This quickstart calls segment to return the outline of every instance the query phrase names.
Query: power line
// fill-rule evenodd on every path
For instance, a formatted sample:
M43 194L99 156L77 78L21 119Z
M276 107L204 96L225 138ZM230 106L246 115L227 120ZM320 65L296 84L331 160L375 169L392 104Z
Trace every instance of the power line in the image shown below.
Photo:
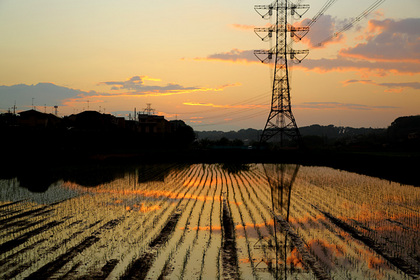
M264 109L265 111L265 108L261 108L256 107L252 108L245 108L237 110L238 111L230 112L226 113L209 117L205 118L208 119L213 119L225 117L230 117L230 116L238 114L243 113L257 109ZM267 106L270 104L257 104L255 106Z
M270 91L266 91L266 92L238 102L226 105L226 107L213 107L212 109L204 110L189 112L165 112L168 114L186 115L197 114L203 114L216 112L222 110L224 110L239 109L232 106L240 105L251 102L255 101L260 100L267 97L267 94L271 92ZM252 104L255 105L263 105L261 104ZM243 108L238 108L241 109Z
M214 123L200 124L193 125L196 127L210 126L222 124L239 122L254 118L258 116L262 116L266 114L266 113L265 109L264 111L254 113L254 114L249 115L246 117L236 118L231 120L218 122Z
M310 27L317 22L317 21L334 3L338 0L328 0L308 23L305 24L310 28ZM308 33L310 29L307 30L302 32L299 32L298 37L302 38L303 37Z
M314 45L319 47L323 45L325 43L336 37L342 33L352 28L357 22L366 17L373 11L383 3L386 1L384 0L377 0L370 6L361 13L349 23L347 24L342 28L328 37ZM311 47L314 48L316 47Z

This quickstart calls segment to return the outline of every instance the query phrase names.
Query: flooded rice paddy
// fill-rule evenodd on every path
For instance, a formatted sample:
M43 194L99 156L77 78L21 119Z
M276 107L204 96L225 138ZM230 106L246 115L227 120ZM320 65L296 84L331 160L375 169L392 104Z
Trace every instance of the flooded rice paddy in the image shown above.
M32 192L30 180L17 178L0 181L0 279L257 279L414 279L420 277L420 188L324 167L310 167L280 164L223 165L219 164L197 164L193 165L153 165L133 166L126 170L113 173L108 170L57 180L40 191Z

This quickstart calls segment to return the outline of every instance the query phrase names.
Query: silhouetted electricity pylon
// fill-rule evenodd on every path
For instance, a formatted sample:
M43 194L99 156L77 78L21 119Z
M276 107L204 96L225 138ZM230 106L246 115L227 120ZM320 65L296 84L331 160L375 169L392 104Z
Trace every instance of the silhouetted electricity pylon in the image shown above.
M274 46L268 50L255 50L254 53L261 62L267 62L274 59L274 71L272 89L271 109L259 142L265 142L275 136L279 136L280 147L284 145L284 141L286 137L293 141L299 146L301 143L301 135L292 112L291 106L289 72L288 60L299 64L308 54L309 50L293 50L292 45L293 41L299 41L301 38L300 34L306 34L310 27L301 26L297 27L293 26L288 19L290 17L300 18L309 8L309 4L294 4L288 0L276 0L272 4L266 5L255 5L255 9L265 20L270 18L274 15L276 23L268 27L260 28L255 28L255 33L264 41L274 40Z

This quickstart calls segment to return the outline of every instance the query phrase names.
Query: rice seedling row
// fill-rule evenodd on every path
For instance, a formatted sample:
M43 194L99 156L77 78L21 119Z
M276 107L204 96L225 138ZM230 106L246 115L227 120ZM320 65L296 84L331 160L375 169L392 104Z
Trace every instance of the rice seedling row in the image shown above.
M267 266L267 270L275 277L275 272L272 268L272 263L273 259L272 252L268 252L266 244L262 244L258 247L254 245L258 242L262 242L261 243L267 240L263 238L269 238L268 241L269 247L271 243L272 245L273 236L267 236L267 234L263 235L260 228L264 227L267 223L267 220L262 217L262 223L264 223L264 226L257 222L255 217L260 213L256 213L256 206L254 202L255 200L250 199L250 194L241 176L233 175L237 185L240 186L239 189L241 200L246 209L248 216L252 223L252 228L253 232L250 230L250 234L247 234L247 236L255 236L250 238L252 245L250 248L250 258L249 260L253 269L253 274L255 279L263 278L267 278L268 276L264 268L256 270L254 263L254 260L259 261L258 264L262 263ZM245 230L250 229L251 229L249 222L245 226ZM244 196L243 191L247 192L248 196ZM274 241L275 247L277 244L277 240ZM266 231L268 230L264 228Z
M38 194L32 199L26 190L21 188L17 179L0 181L0 278L34 279L38 277L68 279L167 279L270 279L287 278L310 279L411 279L419 276L420 220L420 191L412 186L400 185L357 174L320 167L303 167L299 169L294 165L270 165L252 164L244 167L212 164L144 166L132 170L114 181L87 188L72 182L59 181L51 186L46 195Z
M106 259L113 259L117 260L124 259L124 253L126 251L133 250L133 246L143 248L152 237L152 233L157 234L158 230L162 231L162 228L159 228L158 220L163 220L167 219L171 220L174 215L174 211L178 208L172 203L166 203L170 198L165 196L157 205L159 210L147 212L142 220L133 219L128 223L118 232L119 236L114 236L115 243L111 244L108 243L95 253L103 256L101 265L107 266ZM143 233L141 237L133 240L132 236L132 232L139 232ZM173 188L168 191L173 192L177 187L177 180L173 183ZM156 215L150 215L151 212L156 212ZM125 245L123 248L121 242L124 241ZM166 205L161 209L160 209L163 204ZM144 236L144 232L149 235ZM156 241L160 237L155 237ZM103 272L103 267L99 270ZM136 226L134 229L132 223ZM138 218L137 215L132 217ZM101 273L97 271L96 274ZM122 251L123 255L120 255ZM91 275L93 272L89 272ZM175 195L178 197L179 194Z
M351 226L355 228L360 227L358 228L362 227L365 231L366 232L370 232L374 231L370 229L354 220L353 220L356 224L355 226L354 224ZM350 245L355 243L355 242L351 240L349 241L352 243L348 244L347 244L346 248L353 247ZM301 204L306 205L310 205L312 204L307 202L309 201L305 201ZM314 203L318 203L319 205L318 201L312 202ZM329 197L327 196L318 196L321 197ZM377 259L378 259L377 256L373 256ZM309 197L313 197L311 198L315 197L313 195ZM307 197L308 197L307 193L306 196ZM352 219L349 220L352 221ZM332 209L334 209L333 207ZM330 227L329 228L330 230ZM389 243L388 244L389 246Z
M136 274L136 265L143 265L141 258L142 254L147 254L148 259L145 258L145 264L150 270L150 264L152 266L155 255L147 252L147 245L152 241L151 237L145 240L143 235L141 239L143 245L139 251L133 250L124 258L125 260L121 263L125 265L118 268L115 273L112 274L113 277L122 277L128 278L128 277ZM176 211L184 210L186 208L180 206L183 201L183 198L187 195L187 191L182 194L180 193L186 190L179 188L179 185L183 185L186 182L190 183L194 179L194 175L189 177L188 181L181 181L177 183L175 188L178 192L175 193L175 197L179 199L177 203L172 206L172 215ZM141 229L141 233L150 231L155 224L155 221L151 222L148 227ZM197 168L192 168L189 173L188 176L192 174L197 172ZM161 215L169 209L169 207L161 212ZM156 216L155 219L157 220L160 216ZM164 226L159 229L161 233L161 231ZM179 216L175 218L179 219ZM147 236L153 236L152 234ZM136 241L140 243L140 240ZM169 197L166 198L169 199Z
M183 191L184 192L182 196L178 203L178 209L179 207L182 201L183 204L182 209L183 213L184 212L189 203L189 198L186 203L182 200L189 195L188 194L188 192L195 182L194 181L195 176L198 170L197 168L193 168L195 173L188 180L184 181L182 185L187 187L187 189L183 189L179 188L179 191ZM148 259L143 258L144 260L148 262L147 267L149 271L153 264L154 265L156 257L156 252L149 250L150 251L145 251L144 256L148 256ZM130 264L129 269L125 274L124 278L125 277L131 276L135 274L137 269L132 265L131 266ZM160 253L159 251L159 258L161 258L164 253L162 249ZM194 196L195 192L193 192L193 193L188 196L193 196ZM142 256L137 259L141 262ZM181 196L178 192L177 197ZM146 271L147 275L148 271Z
M186 276L187 275L194 275L195 279L199 273L198 268L201 267L199 263L195 263L194 265L188 265L192 268L187 272L187 266L190 261L194 262L199 262L201 258L197 257L191 260L190 255L202 256L202 252L200 252L203 247L196 248L198 252L195 250L197 243L199 235L203 231L200 231L201 225L201 220L204 208L206 204L210 190L209 177L210 173L207 165L202 165L202 175L200 178L200 180L195 187L198 188L202 185L202 189L198 195L195 199L194 204L191 210L192 214L189 218L188 224L185 239L187 241L182 243L181 248L186 249L182 263L182 268L178 262L177 266L173 266L174 270L174 275L179 275L179 278L182 279L186 277L186 279L193 279ZM201 241L205 241L205 236L203 236ZM205 195L201 195L203 191Z
M198 222L199 220L199 208L200 203L203 203L203 195L202 195L206 188L206 182L205 178L208 177L208 172L204 165L200 169L201 176L197 175L198 180L196 179L193 185L188 184L189 189L194 189L193 195L187 200L187 204L184 213L189 213L185 216L185 220L180 220L180 229L182 233L178 232L176 246L172 248L169 254L174 259L178 260L176 263L171 261L170 265L172 269L171 273L168 275L171 277L184 277L186 266L189 260L186 256L190 256L196 234L196 232L193 225L196 225L197 231L199 226Z
M212 197L210 194L212 190L214 179L214 167L205 164L207 174L204 184L206 184L206 192L203 200L201 203L201 208L198 217L197 226L192 229L196 231L192 246L190 248L190 253L193 257L189 257L185 259L185 264L188 265L189 269L185 266L183 269L182 277L186 279L194 279L201 278L204 270L204 261L208 247L211 241L212 214L214 202L214 190Z
M248 238L249 233L247 229L247 224L245 223L245 219L249 220L249 217L246 217L247 213L243 211L241 206L244 203L238 195L236 194L240 192L240 187L237 182L232 178L235 177L231 174L229 172L226 176L230 186L232 190L233 198L233 203L229 203L228 205L232 214L232 208L233 210L233 217L235 217L235 211L239 214L240 221L238 222L232 221L236 224L235 228L236 234L239 238L236 238L236 243L238 251L238 256L239 260L247 260L239 262L239 267L242 272L247 275L250 273L246 271L250 269L253 277L257 279L257 276L254 265L254 261L252 257L252 251L249 236ZM241 237L241 232L243 233ZM246 253L242 252L246 251Z
M220 217L220 206L218 212L215 206L215 201L220 201L222 196L220 187L219 195L216 194L219 188L217 173L213 164L211 167L211 179L210 186L214 185L214 189L213 193L211 197L211 204L208 216L209 217L208 234L208 238L203 251L201 263L200 267L200 271L198 279L200 280L204 278L206 279L211 278L216 278L219 273L218 258L215 257L211 258L212 254L207 254L208 251L213 252L218 252L219 250L215 249L209 250L215 242L212 240L216 239L213 233L214 228L216 230L221 227L214 227L213 218ZM217 267L217 273L213 274L214 267Z

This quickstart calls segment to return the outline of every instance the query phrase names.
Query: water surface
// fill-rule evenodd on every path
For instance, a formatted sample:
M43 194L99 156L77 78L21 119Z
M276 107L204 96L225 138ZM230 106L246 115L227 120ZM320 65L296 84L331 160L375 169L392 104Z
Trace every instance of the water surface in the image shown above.
M12 277L34 279L40 278L87 279L180 279L321 279L325 278L344 279L410 279L420 276L420 189L409 185L403 185L379 179L324 167L310 167L281 164L250 164L246 165L210 164L181 165L167 164L163 165L143 165L120 168L69 170L66 176L52 179L27 176L0 181L0 278L8 279Z

